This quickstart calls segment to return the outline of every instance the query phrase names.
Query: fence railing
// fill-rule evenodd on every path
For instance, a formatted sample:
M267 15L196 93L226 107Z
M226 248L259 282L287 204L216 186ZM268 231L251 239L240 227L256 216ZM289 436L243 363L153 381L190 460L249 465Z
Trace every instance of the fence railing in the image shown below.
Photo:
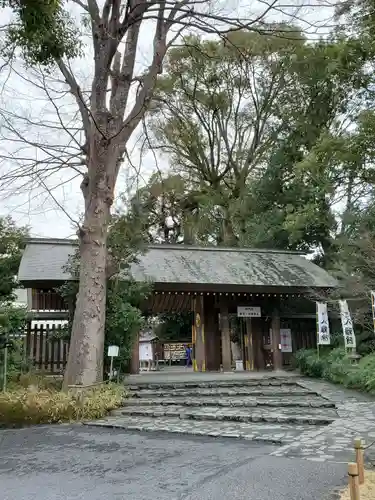
M25 344L25 356L27 360L31 362L36 369L46 371L52 374L61 373L64 369L67 362L69 346L69 341L64 336L64 326L51 324L33 325L28 324L24 340Z

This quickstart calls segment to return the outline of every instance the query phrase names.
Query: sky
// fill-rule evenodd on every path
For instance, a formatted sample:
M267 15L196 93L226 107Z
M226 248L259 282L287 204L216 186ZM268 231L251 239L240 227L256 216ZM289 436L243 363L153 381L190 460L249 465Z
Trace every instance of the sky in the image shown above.
M12 216L17 224L30 226L31 236L67 238L75 237L78 223L82 214L83 200L80 190L80 175L76 170L61 169L52 176L46 176L45 159L48 150L49 168L63 162L67 154L77 154L81 131L73 97L69 94L58 70L46 75L26 68L18 59L11 68L2 68L0 72L0 216ZM328 1L304 2L304 0L291 1L287 7L285 1L277 0L267 19L273 21L290 20L291 13L308 32L311 38L327 34L332 23L332 9ZM151 151L141 157L138 130L129 143L129 153L133 166L125 163L120 173L116 190L117 194L132 191L139 183L143 184L155 169L155 161L158 160L158 167L164 170L169 167L166 158L156 158ZM86 45L84 57L71 63L75 75L83 90L89 88L92 69L92 55L89 38L84 37ZM141 71L147 66L151 54L153 26L146 22L142 28L137 57L137 70ZM234 0L227 2L220 1L227 9L229 5L233 12L246 12L250 5L255 17L267 7L266 1ZM16 185L4 181L9 172L16 170L21 176ZM35 165L42 165L43 169L32 179L24 174L31 168L36 169ZM78 24L82 25L81 12L74 8L72 12ZM64 123L66 131L61 130L60 123ZM10 20L10 15L7 11L5 17ZM211 2L217 9L219 3ZM76 169L83 170L79 164Z

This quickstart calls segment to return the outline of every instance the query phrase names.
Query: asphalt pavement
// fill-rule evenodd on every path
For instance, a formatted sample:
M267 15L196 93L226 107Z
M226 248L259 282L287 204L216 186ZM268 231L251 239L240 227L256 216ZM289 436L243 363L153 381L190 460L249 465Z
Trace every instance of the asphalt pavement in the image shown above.
M229 439L204 438L152 433L146 434L124 432L113 429L90 428L79 425L62 425L0 431L0 500L185 500L215 500L227 498L235 500L323 500L336 487L344 484L347 465L268 456L276 447Z

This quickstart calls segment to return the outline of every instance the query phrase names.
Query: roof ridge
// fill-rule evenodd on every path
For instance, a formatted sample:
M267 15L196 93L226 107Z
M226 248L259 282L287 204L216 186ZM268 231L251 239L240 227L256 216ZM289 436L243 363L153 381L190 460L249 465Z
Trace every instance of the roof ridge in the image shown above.
M217 252L255 253L261 253L284 254L299 255L301 256L306 255L306 252L289 250L246 247L203 246L195 245L173 244L163 243L153 243L155 244L150 244L145 248L152 249L173 250L200 251ZM32 244L42 244L65 245L78 245L78 239L37 237L31 237L27 239L27 243Z
M26 243L29 244L47 244L68 245L78 245L78 240L76 239L60 238L47 238L35 237L31 237L26 239Z
M306 252L289 250L273 249L258 248L250 247L232 247L210 246L206 246L175 244L171 244L166 243L162 244L151 244L146 247L150 249L177 250L207 251L229 252L246 253L246 252L253 253L264 253L285 254L302 255L306 255Z

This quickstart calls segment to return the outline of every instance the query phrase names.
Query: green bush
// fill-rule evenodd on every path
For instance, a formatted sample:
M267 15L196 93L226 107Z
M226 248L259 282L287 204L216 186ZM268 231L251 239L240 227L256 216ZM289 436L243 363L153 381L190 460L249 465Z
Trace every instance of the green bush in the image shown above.
M322 377L325 366L322 358L317 356L317 352L312 349L302 349L296 353L295 357L296 365L304 375L318 378Z
M304 349L297 352L295 356L295 364L304 375L317 378L322 378L328 381L350 388L368 392L375 393L375 354L373 353L366 356L361 359L358 364L353 364L347 354L344 348L338 348L328 351L324 350L319 356L316 350L312 349Z
M16 427L37 424L47 424L100 418L104 416L110 411L120 406L124 395L123 387L112 385L106 385L90 391L83 397L69 393L65 393L50 389L43 389L35 387L23 388L0 394L0 427Z

